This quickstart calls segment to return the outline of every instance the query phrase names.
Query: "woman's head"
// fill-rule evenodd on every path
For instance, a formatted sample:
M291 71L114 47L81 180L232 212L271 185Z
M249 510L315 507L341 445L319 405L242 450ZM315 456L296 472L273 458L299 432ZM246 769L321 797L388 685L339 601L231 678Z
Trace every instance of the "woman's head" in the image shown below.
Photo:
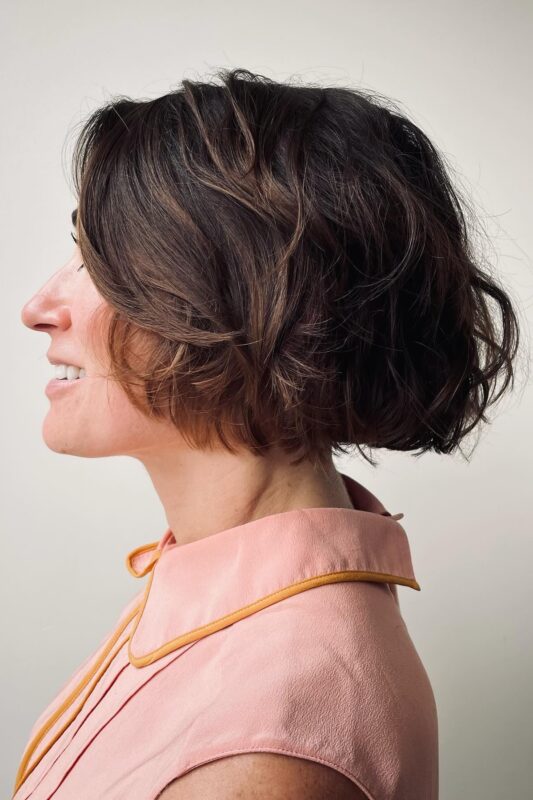
M518 322L509 297L484 268L471 243L474 217L452 183L443 159L424 133L388 99L354 89L283 84L244 70L220 71L221 83L184 80L180 88L154 100L138 101L120 97L90 114L75 145L73 169L78 200L76 225L80 251L52 280L67 287L83 319L77 342L96 353L107 377L106 390L119 405L127 400L127 421L143 440L156 425L175 430L194 447L244 448L260 454L272 444L293 455L318 460L354 446L392 450L452 453L513 379L512 363L518 344ZM71 403L83 403L81 385L70 392ZM27 314L27 324L39 328L35 315ZM73 271L82 260L86 271ZM119 421L108 414L111 428Z

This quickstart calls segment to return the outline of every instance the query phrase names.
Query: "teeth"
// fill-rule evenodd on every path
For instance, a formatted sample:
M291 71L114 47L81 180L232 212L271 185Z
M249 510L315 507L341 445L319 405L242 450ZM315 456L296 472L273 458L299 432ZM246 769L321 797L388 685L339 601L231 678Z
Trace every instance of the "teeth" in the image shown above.
M81 368L71 365L62 364L55 366L55 379L62 380L76 380L85 377L85 370Z

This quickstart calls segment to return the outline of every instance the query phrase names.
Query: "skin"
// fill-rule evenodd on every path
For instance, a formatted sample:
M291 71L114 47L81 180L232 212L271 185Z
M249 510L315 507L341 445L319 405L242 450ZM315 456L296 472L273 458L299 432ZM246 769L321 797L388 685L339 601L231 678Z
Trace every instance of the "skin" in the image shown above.
M171 783L158 795L157 800L367 800L368 796L343 774L320 763L275 753L258 752L240 754L219 759L196 768Z

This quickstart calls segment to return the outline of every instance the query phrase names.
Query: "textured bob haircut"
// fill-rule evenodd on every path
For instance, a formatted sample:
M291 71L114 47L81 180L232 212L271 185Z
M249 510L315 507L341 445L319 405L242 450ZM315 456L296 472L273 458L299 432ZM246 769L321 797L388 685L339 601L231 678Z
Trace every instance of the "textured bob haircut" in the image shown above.
M260 455L274 445L317 464L354 446L374 466L362 448L452 453L514 379L512 362L518 346L518 320L509 297L473 253L470 225L476 218L449 178L449 169L429 138L389 100L370 91L277 82L244 69L220 70L210 82L183 80L178 89L152 100L115 97L84 120L75 142L72 164L78 206L73 216L84 263L104 302L105 343L110 379L118 381L134 405L146 415L171 422L192 447L224 446L233 453L244 447Z

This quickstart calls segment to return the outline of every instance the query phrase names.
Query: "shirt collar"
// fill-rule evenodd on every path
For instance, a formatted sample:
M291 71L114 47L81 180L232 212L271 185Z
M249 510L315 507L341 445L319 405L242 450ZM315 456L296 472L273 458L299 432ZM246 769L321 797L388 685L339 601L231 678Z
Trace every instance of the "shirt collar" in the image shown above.
M150 575L128 643L128 656L131 664L137 667L145 666L175 650L202 638L287 597L325 583L352 580L383 582L402 585L421 590L414 576L407 534L398 521L404 514L391 515L371 492L352 478L340 472L353 504L354 509L315 507L291 510L262 517L185 544L178 544L169 527L160 540L136 548L126 556L126 567L136 577Z

